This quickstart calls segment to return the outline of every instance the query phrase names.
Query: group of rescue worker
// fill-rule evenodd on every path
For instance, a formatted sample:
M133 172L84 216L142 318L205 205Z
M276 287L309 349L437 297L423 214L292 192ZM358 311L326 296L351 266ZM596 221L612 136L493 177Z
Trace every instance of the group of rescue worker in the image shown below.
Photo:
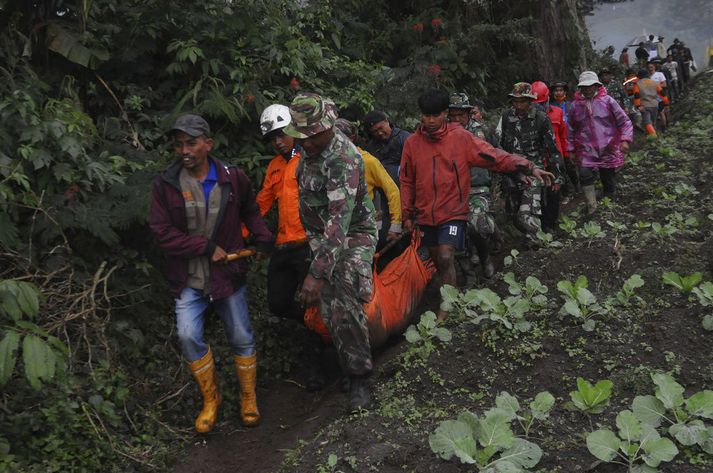
M491 200L494 179L501 180L507 214L529 242L535 242L539 231L554 232L562 202L582 190L588 215L596 210L595 178L601 178L604 196L616 198L617 177L633 135L632 121L594 71L581 73L574 96L569 100L567 82L515 83L509 95L510 105L493 129L483 121L483 105L464 94L430 88L417 98L421 121L413 134L399 128L382 111L372 110L361 119L366 138L364 149L356 146L357 126L339 116L333 100L313 93L299 93L290 105L272 104L260 114L260 132L277 152L267 168L261 189L255 194L245 172L210 155L214 145L208 122L194 113L179 117L168 132L177 160L153 182L150 221L151 232L167 258L167 271L175 306L178 339L183 354L203 396L203 407L194 424L199 433L212 431L221 401L212 351L204 340L205 315L210 307L222 319L232 351L241 391L241 420L249 427L261 421L255 394L257 360L246 295L247 261L239 256L245 250L248 233L257 260L269 257L267 288L268 309L277 316L302 322L306 308L317 306L333 342L348 385L350 410L367 408L372 400L367 379L373 367L365 307L373 292L372 262L377 246L417 231L437 270L435 285L456 285L456 258L465 253L486 280L495 273L489 247L499 237ZM314 333L305 339L306 390L323 389L326 381L320 365L324 344ZM277 226L274 238L263 218L277 203ZM438 320L444 320L448 313L439 309Z

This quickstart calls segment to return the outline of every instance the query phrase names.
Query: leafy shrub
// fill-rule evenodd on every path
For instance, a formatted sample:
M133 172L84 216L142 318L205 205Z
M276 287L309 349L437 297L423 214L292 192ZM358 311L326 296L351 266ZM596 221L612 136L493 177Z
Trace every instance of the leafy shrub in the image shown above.
M707 281L692 289L692 293L696 296L700 304L705 307L713 307L713 282ZM713 331L713 314L706 314L703 318L702 323L704 330Z
M608 429L602 429L589 433L586 438L586 442L589 452L601 461L614 463L626 466L630 472L641 472L654 471L663 462L671 461L678 453L676 446L667 438L661 438L657 431L651 427L644 424L630 411L624 410L617 415L616 422L618 429L617 434ZM651 469L641 466L642 462Z
M697 445L705 452L713 455L713 424L705 424L704 420L713 420L713 391L709 390L700 391L686 399L683 395L685 390L671 375L658 373L651 376L656 387L654 396L637 396L632 403L632 409L635 416L644 424L657 428L663 424L668 426L667 432L680 444L684 446L692 446Z
M548 288L539 281L539 279L533 276L528 276L525 281L525 285L522 285L515 280L514 273L508 272L503 275L503 280L508 286L508 290L512 296L520 296L536 307L544 307L547 303L547 296Z
M448 342L452 339L452 334L447 328L438 326L436 315L431 311L427 311L422 315L418 324L409 326L404 335L406 339L411 345L411 349L423 360L427 359L436 349L435 339L443 343Z
M560 248L564 245L560 242L555 240L553 235L551 233L547 233L539 229L536 235L537 242L546 248Z
M561 223L559 224L559 228L566 232L569 237L575 239L577 236L577 221L566 216L562 216Z
M635 295L635 290L644 286L644 281L639 274L632 274L624 283L621 290L616 293L616 301L621 305L625 307L629 307L633 298L636 298L640 302L642 301L640 297Z
M616 434L606 428L587 434L587 446L590 452L600 460L625 465L632 471L652 471L662 463L673 460L679 451L672 440L661 436L659 430L663 424L668 425L666 432L681 445L685 447L699 446L706 453L713 454L713 426L706 424L704 420L713 419L713 391L705 390L694 394L685 400L683 394L685 389L668 374L653 374L651 378L656 386L655 395L638 396L634 398L631 410L624 410L617 415L616 422L618 429Z
M12 325L5 325L0 342L0 386L6 384L12 376L17 360L16 354L22 341L22 358L26 379L35 390L41 390L43 382L51 381L55 375L56 371L63 371L64 361L68 353L67 347L57 338L51 335L35 323L39 310L39 290L33 284L21 281L7 280L0 280L0 319L4 324L11 323Z
M603 412L605 408L609 405L613 383L609 380L602 380L593 385L588 381L578 376L577 381L577 391L570 392L570 397L575 407L588 414L597 414Z
M516 420L522 429L525 437L529 437L529 433L535 421L544 421L549 417L549 413L554 405L555 399L550 392L544 391L537 394L534 399L530 402L527 409L523 409L516 397L506 392L501 392L496 398L496 408L507 414L511 421Z
M455 456L463 463L476 465L479 472L488 473L511 471L525 472L536 466L542 456L542 451L539 446L528 440L516 437L510 428L512 417L506 410L495 408L479 417L468 411L463 412L456 420L442 421L436 431L429 436L429 444L433 452L445 460L449 460Z
M702 273L697 272L687 276L682 276L675 272L667 272L662 275L662 282L665 284L670 285L678 289L683 294L688 294L702 281Z
M606 313L606 309L597 303L595 296L587 289L588 283L586 276L580 275L577 279L574 284L567 280L559 281L557 287L561 294L565 302L560 311L560 315L569 315L583 322L582 326L585 331L590 331L594 330L596 326L596 322L593 318L594 316L601 315Z
M518 296L511 296L503 299L489 288L477 289L471 289L462 294L457 289L445 286L440 290L443 297L442 308L447 311L457 306L470 322L479 325L486 320L497 322L508 330L516 329L521 332L525 332L531 329L531 323L525 319L525 315L531 308L530 302L525 298Z

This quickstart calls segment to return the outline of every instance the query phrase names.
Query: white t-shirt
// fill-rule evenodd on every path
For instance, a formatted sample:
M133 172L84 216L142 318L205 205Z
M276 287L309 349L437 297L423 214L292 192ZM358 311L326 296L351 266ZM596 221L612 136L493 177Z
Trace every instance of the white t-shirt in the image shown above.
M657 82L658 83L666 82L666 78L664 74L660 71L656 71L651 75L651 79Z
M677 71L678 65L676 61L670 61L672 62L667 62L662 65L662 67L670 73L672 81L676 81L677 79Z

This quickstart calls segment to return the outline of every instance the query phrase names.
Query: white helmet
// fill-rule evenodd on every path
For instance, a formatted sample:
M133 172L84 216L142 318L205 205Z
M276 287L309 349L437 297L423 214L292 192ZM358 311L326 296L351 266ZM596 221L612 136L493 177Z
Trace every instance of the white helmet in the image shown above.
M279 104L274 104L267 107L262 113L260 119L260 127L263 136L273 131L281 129L287 126L291 121L290 109L287 106Z

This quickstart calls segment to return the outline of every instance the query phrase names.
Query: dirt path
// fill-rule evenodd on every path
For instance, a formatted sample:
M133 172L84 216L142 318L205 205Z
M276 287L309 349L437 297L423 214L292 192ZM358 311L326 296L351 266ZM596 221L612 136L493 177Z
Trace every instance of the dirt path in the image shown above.
M348 395L342 391L340 373L333 350L326 350L324 362L329 382L325 389L316 393L309 393L300 385L303 375L298 369L286 379L258 389L258 400L262 418L261 424L253 429L244 428L235 414L235 418L225 418L224 408L215 431L205 436L196 436L188 445L184 455L177 460L171 471L175 473L234 473L239 472L262 473L275 473L287 456L300 454L296 449L302 441L313 441L322 428L338 419L347 417ZM377 369L400 352L400 337L394 337L373 356ZM433 301L435 294L431 291L424 296L424 300ZM417 314L427 309L423 303Z
M266 388L258 388L259 405L263 418L260 426L253 429L247 429L241 426L238 419L225 419L220 422L214 432L204 437L197 437L173 469L174 473L227 473L244 472L264 473L276 471L288 450L298 444L299 439L312 439L323 424L342 414L346 397L339 389L339 382L335 380L323 391L316 393L309 393L291 381L285 380Z

